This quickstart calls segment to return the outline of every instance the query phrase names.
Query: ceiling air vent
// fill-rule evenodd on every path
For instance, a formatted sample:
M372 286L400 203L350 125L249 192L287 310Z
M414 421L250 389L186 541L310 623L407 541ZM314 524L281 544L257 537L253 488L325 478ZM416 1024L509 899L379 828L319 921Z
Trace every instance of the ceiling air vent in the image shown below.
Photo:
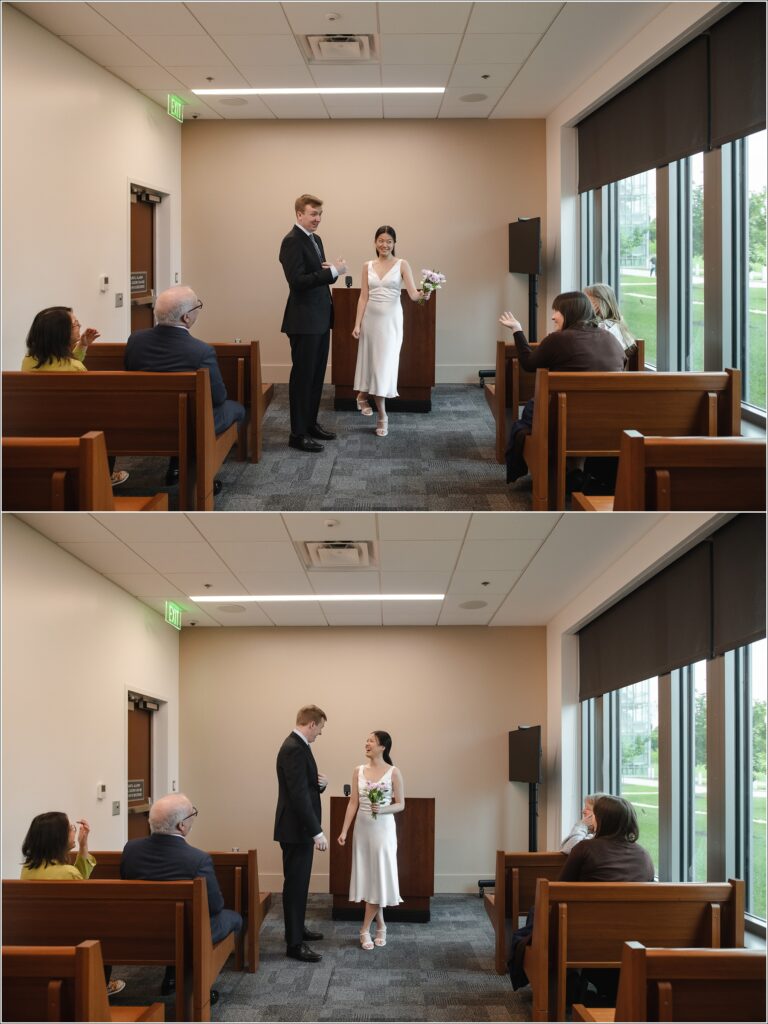
M366 541L361 542L345 541L323 541L321 542L305 542L302 546L305 565L310 569L330 569L334 570L353 569L370 569L376 566L375 553L372 542Z
M370 62L375 56L375 49L373 43L373 37L369 35L310 35L306 37L311 61L317 63Z

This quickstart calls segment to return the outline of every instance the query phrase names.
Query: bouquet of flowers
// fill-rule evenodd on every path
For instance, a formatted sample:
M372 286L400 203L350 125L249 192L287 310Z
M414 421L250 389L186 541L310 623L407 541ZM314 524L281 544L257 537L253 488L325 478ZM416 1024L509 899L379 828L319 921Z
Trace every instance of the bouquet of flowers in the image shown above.
M386 793L383 787L378 783L367 783L367 796L371 806L372 818L376 819L378 815L377 806L384 803L386 797Z
M446 281L446 279L444 275L436 271L428 269L422 269L422 279L419 286L420 290L424 293L429 293L435 290L439 290ZM422 305L426 300L426 294L418 301Z

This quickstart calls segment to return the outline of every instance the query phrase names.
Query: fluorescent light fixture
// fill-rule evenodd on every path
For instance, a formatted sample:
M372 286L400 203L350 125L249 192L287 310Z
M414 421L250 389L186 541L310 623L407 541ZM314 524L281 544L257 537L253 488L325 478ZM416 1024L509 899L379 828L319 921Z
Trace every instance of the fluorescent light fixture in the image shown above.
M232 88L192 89L191 93L202 96L242 96L255 95L266 96L289 95L376 95L407 94L442 94L446 91L444 87L304 87L298 88Z
M196 603L225 603L229 602L244 603L301 602L378 601L444 601L445 594L302 594L298 595L192 595L188 598Z

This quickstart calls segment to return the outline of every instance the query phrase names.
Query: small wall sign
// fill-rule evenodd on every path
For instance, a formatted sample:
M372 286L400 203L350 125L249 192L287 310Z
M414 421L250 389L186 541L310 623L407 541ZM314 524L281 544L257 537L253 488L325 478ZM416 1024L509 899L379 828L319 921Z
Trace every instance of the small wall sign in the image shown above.
M128 779L128 801L143 801L145 798L144 794L145 790L144 779Z
M148 274L145 270L144 272L131 272L131 293L147 293L147 282Z

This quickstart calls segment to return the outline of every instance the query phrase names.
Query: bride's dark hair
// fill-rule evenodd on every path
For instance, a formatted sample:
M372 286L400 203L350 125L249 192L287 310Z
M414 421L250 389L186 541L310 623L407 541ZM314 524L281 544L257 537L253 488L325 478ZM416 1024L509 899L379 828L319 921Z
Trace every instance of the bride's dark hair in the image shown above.
M395 229L388 225L383 225L376 229L374 237L374 243L379 236L386 233L392 237L394 243L396 243L397 239ZM394 257L395 255L396 244L393 243L392 254Z
M379 744L384 747L383 755L383 759L387 764L392 765L393 763L390 756L390 752L392 744L392 738L387 732L377 730L372 733L376 738Z

